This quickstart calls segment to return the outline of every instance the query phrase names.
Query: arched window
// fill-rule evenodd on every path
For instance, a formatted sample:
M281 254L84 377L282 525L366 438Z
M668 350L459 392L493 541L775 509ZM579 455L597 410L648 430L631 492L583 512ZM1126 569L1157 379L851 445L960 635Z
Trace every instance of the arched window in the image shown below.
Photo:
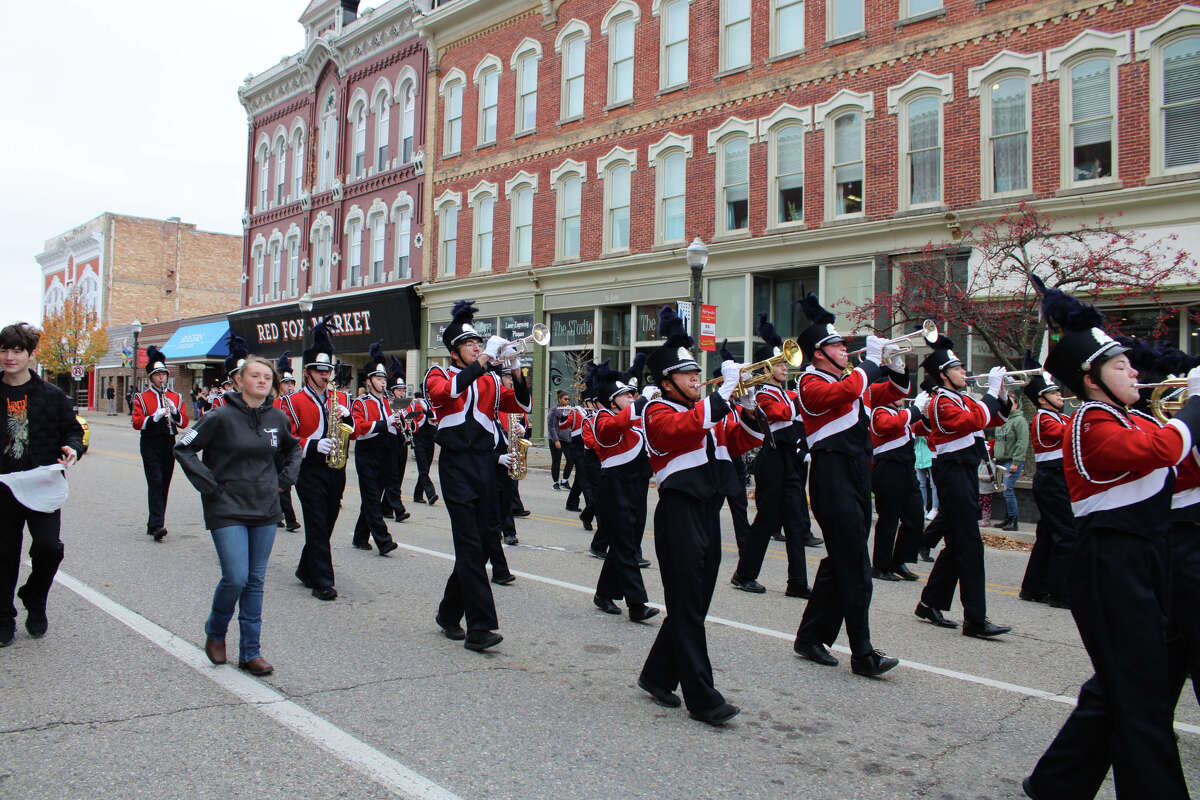
M332 257L333 223L332 218L327 212L321 211L315 220L310 231L310 240L313 246L313 264L310 282L312 290L316 292L329 292L332 287Z
M866 122L874 115L874 92L859 93L843 88L828 100L814 106L814 125L824 129L825 181L825 219L834 219L865 214L865 146Z
M282 287L282 239L276 231L276 235L272 237L269 247L270 268L266 296L270 300L279 299Z
M443 156L457 155L461 150L463 94L465 83L465 75L461 70L452 69L442 81L440 92L444 100L443 126Z
M690 0L655 0L652 6L652 12L660 19L660 52L659 65L660 89L680 87L688 82Z
M410 256L411 246L411 231L413 216L413 204L407 193L403 192L392 208L392 216L395 226L395 255L396 263L395 278L400 279L407 279L412 277Z
M280 205L284 204L286 193L287 149L287 139L281 134L276 140L275 144L276 162L275 189L275 204Z
M477 86L478 106L477 133L477 145L493 144L497 137L498 105L499 80L502 68L502 64L497 56L489 54L477 66L473 77Z
M389 94L385 91L381 91L376 95L375 109L376 119L374 144L376 152L375 165L376 172L385 171L388 167L388 152L390 133L390 108L392 103Z
M770 56L777 57L797 53L804 48L804 0L771 0L772 5L771 28L771 45Z
M298 293L299 263L299 229L292 229L285 241L285 248L287 255L287 269L285 289L285 297L295 297Z
M497 185L489 182L481 181L468 194L468 202L472 207L472 227L473 231L472 252L472 272L491 272L493 268L494 242L494 221L497 196Z
M252 286L252 302L262 302L265 291L265 267L264 263L265 253L265 242L260 234L252 249L252 258L254 272Z
M692 155L692 136L684 137L670 133L648 148L648 161L655 171L655 243L660 244L680 242L685 238L686 183L687 163Z
M269 198L269 179L270 153L268 144L264 141L259 148L256 157L259 171L258 180L258 203L257 210L261 212L267 210Z
M415 124L415 81L407 80L402 83L398 95L401 106L400 138L401 144L401 162L407 164L412 162Z
M363 214L359 206L352 206L346 218L345 228L346 264L346 285L350 287L359 287L363 285L364 273L362 260Z
M534 218L534 199L538 186L538 177L525 172L520 172L506 183L505 190L510 203L510 266L528 266L532 264L533 222Z
M322 191L328 190L332 186L334 175L338 125L337 114L337 92L331 91L326 95L321 114L321 122L319 146L320 150L317 181L317 190Z
M597 160L597 171L604 183L603 249L605 254L627 252L630 248L631 178L636 168L636 152L616 146L606 155Z
M527 38L519 45L513 55L511 65L516 74L516 92L515 133L520 134L536 130L537 120L538 64L542 56L541 46L534 40Z
M568 160L550 172L550 180L556 195L556 261L579 260L581 244L581 212L582 186L586 178L586 165L572 160Z
M461 203L461 194L447 191L438 198L435 205L439 224L439 272L444 277L452 277L456 274L457 262L458 214Z
M980 97L981 117L982 195L984 199L1026 194L1032 190L1031 103L1031 85L1042 79L1042 53L1020 54L1005 50L993 56L984 66L968 68L968 93Z
M608 38L607 102L610 107L633 101L633 83L636 27L640 19L640 10L638 5L630 0L618 0L605 16L601 26L601 33Z
M365 176L366 166L366 141L367 119L367 104L363 101L359 101L353 108L351 116L353 127L352 174L357 179Z
M590 29L587 24L577 19L573 19L564 25L555 43L555 51L561 54L560 70L562 75L560 118L565 121L580 118L584 113L585 71L587 46L590 38Z
M305 166L305 135L304 128L295 128L292 134L292 151L293 155L292 180L292 201L298 200L302 192L302 184Z
M370 267L367 280L372 284L382 283L385 277L386 207L381 203L377 201L377 206L373 204L367 226L371 238L370 261Z
M751 15L750 0L722 0L721 5L722 19L720 49L720 69L724 71L749 66L751 55Z

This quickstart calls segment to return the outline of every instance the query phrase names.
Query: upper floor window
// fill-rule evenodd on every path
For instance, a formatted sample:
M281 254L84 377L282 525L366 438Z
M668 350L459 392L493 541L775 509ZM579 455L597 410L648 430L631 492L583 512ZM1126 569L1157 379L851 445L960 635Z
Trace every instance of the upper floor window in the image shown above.
M494 221L497 192L497 185L482 181L468 194L468 201L473 209L472 227L473 231L472 268L474 272L491 272L493 268L494 240Z
M804 48L804 0L772 0L771 39L771 56L775 57L795 53Z
M412 277L410 257L411 245L412 210L411 200L393 206L393 214L395 225L396 279L407 279Z
M726 233L746 229L748 225L749 173L749 139L743 135L732 135L723 140L720 145L719 156L719 187L720 205L718 231Z
M299 260L299 239L298 235L293 235L286 242L287 260L286 296L291 297L296 296L298 292Z
M318 190L326 190L330 188L334 179L335 157L337 150L337 141L338 121L336 116L337 110L337 100L335 92L330 92L327 96L322 113L319 144L320 150L320 155L318 167Z
M276 299L280 296L282 275L281 241L272 241L270 248L270 274L268 291L270 299Z
M607 102L610 106L633 101L633 82L636 27L640 17L640 12L637 5L625 0L616 4L605 19L607 24L602 29L608 37L608 74Z
M832 156L830 167L829 183L832 189L832 211L834 217L863 213L864 202L864 132L863 115L855 110L838 115L832 119L827 135L832 134Z
M901 4L900 13L900 18L903 19L909 17L916 16L938 10L943 7L943 0L900 0Z
M603 249L605 253L627 251L630 247L631 176L636 167L636 151L627 150L618 146L597 161L597 172L604 181Z
M257 158L259 165L258 194L258 209L260 212L268 209L269 178L270 156L269 150L265 142L260 149Z
M541 56L540 46L530 40L526 40L518 50L514 57L513 67L516 73L516 91L515 132L520 134L536 129L537 119L538 66Z
M724 71L750 65L751 30L750 0L723 0L721 10L723 15L721 37L721 68Z
M286 173L287 161L286 140L281 136L276 143L276 152L277 156L276 163L275 188L275 202L277 206L284 202L286 191Z
M986 171L989 175L988 188L991 196L1027 192L1030 188L1030 104L1028 78L1024 75L1007 75L988 80L984 97L984 122L986 149L985 158Z
M310 234L310 239L313 245L313 264L310 283L314 291L321 292L329 292L332 287L332 251L333 229L332 218L325 212L321 212L313 224Z
M585 70L585 58L587 46L587 36L581 32L570 36L563 44L562 65L563 77L561 95L562 104L561 115L563 119L572 119L582 116L584 112Z
M369 277L369 282L373 284L381 283L384 279L385 249L385 221L383 212L372 216L369 222L369 228L371 235L371 259Z
M493 56L487 56L476 71L475 77L478 88L479 118L477 124L478 131L477 144L481 145L495 142L497 138L498 98L499 77L501 69L499 60Z
M556 231L556 260L576 260L580 254L582 175L582 165L578 165L575 169L561 173L554 184L557 196Z
M515 266L529 266L532 262L533 207L537 183L529 181L531 176L523 173L505 187L510 203L511 230L510 235L510 265Z
M773 185L769 199L769 219L776 225L804 222L804 124L800 122L790 122L778 125L769 131L768 138L769 153L768 158L771 178Z
M252 302L260 302L264 299L265 285L265 273L264 260L265 246L262 242L262 238L260 236L258 242L254 247L252 253L252 257L254 265L253 287Z
M293 158L292 179L292 200L298 200L301 194L305 163L304 132L301 128L293 132L292 145Z
M444 277L453 277L456 273L457 261L458 215L460 203L460 195L456 193L446 192L438 199L437 210L439 225L439 254L440 274Z
M827 38L831 40L851 35L860 32L864 29L864 0L827 0Z
M400 156L402 163L407 164L412 162L415 124L415 82L410 80L403 83L399 94L401 109L400 138L401 148Z
M1066 95L1062 108L1069 109L1067 144L1070 153L1066 185L1108 178L1115 174L1114 117L1115 71L1110 57L1090 57L1071 66L1061 83Z
M363 285L362 254L362 234L363 226L361 218L349 220L346 227L346 236L348 244L347 257L347 269L348 285L353 288Z
M461 149L462 121L462 106L464 81L461 71L456 73L452 71L443 82L441 92L444 98L444 130L443 153L448 156L458 154Z
M1158 126L1162 132L1162 162L1164 171L1195 169L1200 165L1200 35L1193 34L1173 41L1160 48L1161 68L1161 102L1156 96L1157 112L1161 121Z
M382 92L377 96L376 109L376 119L374 143L376 152L375 165L376 172L382 172L388 168L388 151L390 135L390 115L391 99L386 92Z
M690 0L663 0L657 7L660 18L660 62L659 66L660 88L664 89L679 86L686 83L688 78L689 14Z
M656 188L657 202L656 227L658 244L682 241L685 235L686 166L690 153L682 147L673 147L656 153L657 157L653 162L656 174Z
M366 141L367 119L367 107L365 101L356 105L352 117L354 127L353 140L353 174L355 178L361 178L365 174L366 166Z
M902 105L901 138L901 148L903 159L901 208L908 208L940 204L942 200L942 103L940 97L925 94L910 100Z

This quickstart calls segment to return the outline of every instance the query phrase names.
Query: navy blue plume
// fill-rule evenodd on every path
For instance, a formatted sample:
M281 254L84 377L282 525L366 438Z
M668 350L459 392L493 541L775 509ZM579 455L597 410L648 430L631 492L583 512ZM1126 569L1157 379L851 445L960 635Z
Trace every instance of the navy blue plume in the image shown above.
M594 385L598 385L615 382L621 379L622 375L619 371L612 369L610 365L610 360L605 360L595 367L593 374Z
M452 321L461 324L472 322L474 316L478 310L473 304L474 300L458 300L454 305L452 311Z
M728 361L735 361L737 360L727 347L728 341L727 338L722 341L719 350L719 355L721 362Z
M335 368L335 382L338 387L345 387L349 385L353 376L353 369L352 365L346 362L339 362Z
M835 320L835 316L821 305L816 294L807 291L802 283L800 288L801 298L793 302L798 305L809 320L811 324L832 324Z
M692 338L688 335L683 322L673 307L665 306L658 311L658 331L660 338L665 338L667 346L691 348L693 342Z
M400 376L402 377L405 371L403 363L398 360L393 354L390 358L389 371L395 376Z
M1161 368L1160 363L1163 359L1164 354L1161 348L1156 346L1150 341L1134 337L1120 336L1114 338L1118 343L1128 349L1127 356L1131 364L1139 373L1150 374L1159 374Z
M1022 370L1038 370L1042 368L1042 364L1034 357L1031 351L1027 349L1024 354Z
M637 353L630 367L624 374L624 382L629 383L636 380L640 384L646 358L646 353Z
M235 333L231 333L228 348L231 356L237 359L245 359L249 354L249 350L246 342L244 338Z
M933 350L951 350L954 346L953 340L944 335L939 335L938 339L930 345Z
M380 341L371 343L369 347L369 356L374 362L382 364L386 363L386 356L383 350L382 345L384 340L381 339Z
M165 362L165 355L155 345L151 345L146 348L147 363L152 365L157 362Z
M1049 325L1064 331L1080 331L1103 326L1104 316L1092 304L1082 302L1064 291L1047 287L1040 277L1031 273L1029 277L1035 288L1042 296L1042 314Z
M314 325L312 332L314 349L322 350L333 353L333 344L330 329L334 315L330 314L321 319L318 323ZM233 345L231 336L231 354Z
M583 382L588 388L592 388L595 384L595 374L598 366L593 362L589 361L584 366Z
M282 376L282 374L291 370L290 351L284 351L277 360L276 365L276 369Z
M1160 341L1156 341L1157 357L1155 363L1161 375L1184 375L1200 362L1200 358L1188 354L1173 345Z
M783 343L782 337L778 334L773 324L769 321L767 312L760 312L758 318L757 335L770 347L777 347L781 348Z

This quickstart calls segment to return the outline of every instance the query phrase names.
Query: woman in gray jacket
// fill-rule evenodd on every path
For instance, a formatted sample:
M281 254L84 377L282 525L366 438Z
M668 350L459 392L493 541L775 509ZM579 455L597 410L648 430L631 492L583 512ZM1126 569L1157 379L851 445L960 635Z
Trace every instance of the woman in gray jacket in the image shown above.
M210 530L223 574L215 590L206 626L205 653L214 664L226 663L225 635L236 604L239 609L239 668L259 676L269 675L274 669L260 654L261 617L265 571L281 512L280 493L288 490L297 477L301 454L286 417L270 399L279 393L279 377L270 361L250 355L242 365L242 391L226 393L225 404L202 417L177 443L174 455L192 484L201 492L206 526ZM276 453L282 456L277 468Z

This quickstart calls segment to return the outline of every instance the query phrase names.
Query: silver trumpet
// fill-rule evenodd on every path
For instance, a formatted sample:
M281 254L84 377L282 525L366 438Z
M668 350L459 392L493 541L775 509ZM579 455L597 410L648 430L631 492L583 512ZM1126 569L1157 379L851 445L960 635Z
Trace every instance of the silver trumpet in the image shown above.
M536 323L532 329L532 333L528 336L513 340L504 349L498 361L507 369L516 368L524 356L531 354L534 346L547 346L550 342L550 333L548 327L542 323Z

